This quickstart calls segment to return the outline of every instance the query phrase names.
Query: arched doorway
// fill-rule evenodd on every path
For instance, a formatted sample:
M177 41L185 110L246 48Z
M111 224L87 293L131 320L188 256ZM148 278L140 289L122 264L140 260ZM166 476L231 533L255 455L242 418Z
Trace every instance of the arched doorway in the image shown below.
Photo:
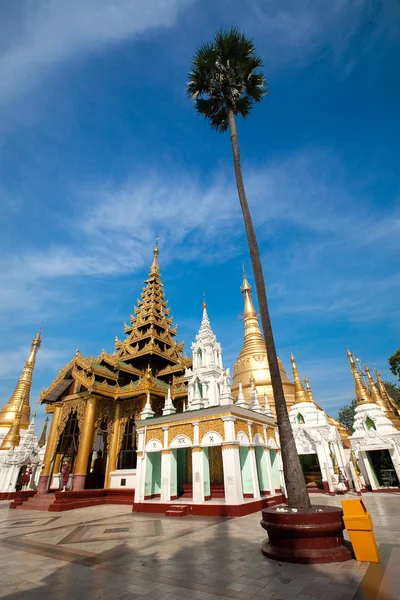
M77 412L73 411L69 415L68 419L59 440L54 460L53 462L52 475L56 476L59 475L64 463L68 463L69 467L69 481L67 486L68 490L71 486L72 476L74 469L76 457L78 453L80 432L79 427ZM55 480L51 486L53 489L62 487L61 477Z
M87 474L85 482L85 489L102 489L104 485L106 469L108 448L107 445L107 422L102 420L93 445L93 449L89 457L87 470Z

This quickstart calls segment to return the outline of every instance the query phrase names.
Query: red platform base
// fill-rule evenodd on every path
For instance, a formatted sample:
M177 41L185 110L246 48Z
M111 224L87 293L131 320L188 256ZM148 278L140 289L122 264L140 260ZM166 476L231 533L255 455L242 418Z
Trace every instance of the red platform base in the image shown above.
M134 489L119 488L114 489L84 490L67 492L57 491L53 493L19 492L13 502L11 503L10 508L18 508L26 510L38 510L54 512L60 512L104 504L115 504L132 505L134 501ZM22 498L20 494L25 494ZM25 495L30 494L30 496Z
M166 503L146 501L133 504L133 512L160 514L169 514L178 512L178 509L184 506L185 510L185 514L194 516L221 517L240 517L257 512L263 508L278 505L283 502L283 495L278 495L247 502L240 505L231 505L209 501L203 504L197 504L189 502L179 503Z
M261 525L268 533L268 542L263 545L262 552L266 557L276 560L295 563L312 564L336 562L341 562L353 559L350 550L344 545L342 511L339 507L320 506L314 506L310 512L300 511L296 513L288 512L277 512L275 508L263 509Z

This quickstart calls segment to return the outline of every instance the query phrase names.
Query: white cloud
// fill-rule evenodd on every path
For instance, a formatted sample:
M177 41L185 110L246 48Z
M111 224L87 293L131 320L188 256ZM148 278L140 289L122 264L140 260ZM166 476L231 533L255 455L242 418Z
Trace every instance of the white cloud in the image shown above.
M63 2L52 0L37 0L33 3L28 0L21 0L17 3L4 1L0 10L0 37L3 41L0 47L0 71L1 89L0 100L8 99L16 92L23 94L31 85L40 83L52 67L70 59L79 54L95 51L104 46L128 39L138 38L152 30L172 26L182 10L191 6L195 0L147 0L143 2L139 0L70 0Z
M40 321L67 304L73 310L75 293L79 294L85 278L99 278L137 272L147 267L155 238L161 237L162 266L174 261L204 263L229 260L245 250L244 229L230 164L222 165L205 180L193 174L139 169L129 180L117 184L99 182L75 191L65 224L64 242L13 253L2 252L0 267L6 284L0 288L0 304L4 316L16 309L24 309L26 321ZM399 287L398 275L379 269L379 263L399 253L399 218L375 208L366 190L352 189L338 160L323 150L299 152L291 156L244 170L249 201L261 241L270 240L271 253L264 254L269 290L280 300L276 310L281 314L318 312L331 319L340 313L359 321L380 318L382 310L396 312L391 300Z

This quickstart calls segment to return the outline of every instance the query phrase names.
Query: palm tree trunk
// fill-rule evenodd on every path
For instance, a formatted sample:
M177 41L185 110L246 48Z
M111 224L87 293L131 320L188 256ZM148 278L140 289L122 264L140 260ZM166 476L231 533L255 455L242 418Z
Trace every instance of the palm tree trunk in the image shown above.
M266 346L271 377L271 382L274 396L285 480L289 506L304 510L310 509L311 506L289 418L284 395L269 312L263 273L257 241L246 196L241 169L239 146L234 112L228 108L229 121L234 165L238 194L242 210L245 225L257 295L264 337Z

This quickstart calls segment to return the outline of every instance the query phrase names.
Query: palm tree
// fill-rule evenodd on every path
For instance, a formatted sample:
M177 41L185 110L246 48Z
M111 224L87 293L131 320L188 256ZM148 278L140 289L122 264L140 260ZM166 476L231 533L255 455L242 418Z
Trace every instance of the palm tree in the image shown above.
M244 220L258 300L263 331L268 357L273 391L275 401L283 464L289 506L304 510L310 509L310 502L291 427L284 395L269 312L263 273L257 241L244 187L240 158L236 120L236 116L241 115L244 119L249 115L254 104L260 102L266 94L266 81L262 72L256 70L262 66L262 60L256 55L254 43L233 27L229 32L219 31L211 42L200 47L194 57L188 79L187 89L189 98L194 101L196 111L209 121L211 128L221 133L230 130L234 165L238 194Z

